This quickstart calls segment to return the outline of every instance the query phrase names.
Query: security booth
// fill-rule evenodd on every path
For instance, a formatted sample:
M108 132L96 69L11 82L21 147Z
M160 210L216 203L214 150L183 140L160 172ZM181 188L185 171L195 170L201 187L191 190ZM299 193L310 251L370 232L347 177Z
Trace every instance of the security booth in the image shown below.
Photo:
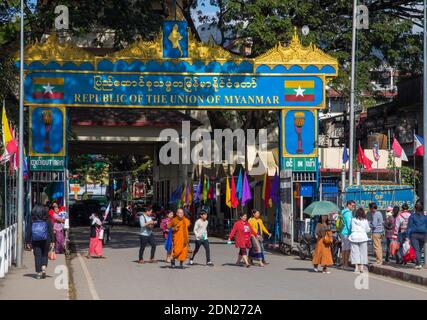
M291 249L301 220L300 211L311 201L317 198L319 181L317 156L318 134L318 110L325 108L325 88L328 79L337 75L339 62L312 44L305 46L301 43L296 30L289 45L285 46L280 43L260 56L253 58L244 58L235 55L214 44L197 42L189 32L185 21L165 21L162 30L154 41L140 40L119 51L103 56L96 56L68 42L61 41L52 34L44 43L36 43L25 49L25 105L30 109L30 158L44 164L47 160L52 166L62 159L66 170L67 148L67 110L106 109L126 109L159 110L160 114L176 109L199 110L276 110L279 126L280 201L275 204L276 220L275 237ZM158 173L153 185L154 197L165 199L165 193L160 197L157 193L163 189L170 194L183 183L194 187L196 181L191 181L192 165L187 163L172 168L166 180L159 168L168 166L161 164L153 169ZM41 182L31 177L35 192L40 192ZM157 140L154 153L158 152L160 145L169 142ZM68 180L65 174L64 195L68 189Z

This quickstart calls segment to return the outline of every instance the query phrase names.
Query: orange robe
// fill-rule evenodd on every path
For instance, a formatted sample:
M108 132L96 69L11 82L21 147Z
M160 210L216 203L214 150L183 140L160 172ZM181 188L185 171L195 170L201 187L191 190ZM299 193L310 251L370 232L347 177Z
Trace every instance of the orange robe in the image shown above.
M185 261L187 257L187 253L189 241L189 235L188 230L190 222L185 216L181 219L178 217L174 217L171 222L172 232L173 250L172 254L174 258L181 262Z

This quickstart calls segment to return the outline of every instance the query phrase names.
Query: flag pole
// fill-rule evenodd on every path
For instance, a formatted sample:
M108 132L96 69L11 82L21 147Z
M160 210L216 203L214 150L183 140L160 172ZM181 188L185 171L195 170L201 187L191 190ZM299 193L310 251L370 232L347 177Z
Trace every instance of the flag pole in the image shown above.
M353 0L353 14L352 37L351 62L351 68L350 103L350 138L349 145L350 150L349 163L349 186L353 186L353 173L354 151L354 120L355 88L355 70L356 48L356 35L357 31L356 29L357 7L357 0Z
M423 67L424 74L423 81L423 130L424 144L427 140L427 79L426 75L427 69L427 0L424 0L423 4L424 8L423 39L423 47L424 45L423 52L424 56ZM423 160L423 172L424 176L423 181L423 201L425 207L427 204L427 179L425 176L427 172L427 157L424 153ZM427 240L424 245L424 252L427 252ZM424 267L427 268L427 260L425 257L424 262Z
M23 103L24 93L24 26L24 1L20 0L20 81L19 104L19 134L18 165L18 188L17 193L18 193L17 228L17 254L16 267L21 268L23 264L23 235L24 201L23 160L24 153L23 150L24 124L24 107Z

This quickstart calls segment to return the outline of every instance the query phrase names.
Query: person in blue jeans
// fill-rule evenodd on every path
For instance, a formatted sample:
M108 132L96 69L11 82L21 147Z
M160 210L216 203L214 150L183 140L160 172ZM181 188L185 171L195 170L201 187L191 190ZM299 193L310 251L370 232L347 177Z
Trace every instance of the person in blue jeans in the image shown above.
M32 209L31 213L30 222L26 231L26 243L27 249L32 249L34 254L36 275L37 280L46 278L46 270L48 263L48 252L54 248L55 240L52 223L49 218L47 208L40 204L36 204Z
M416 264L415 269L422 269L421 258L421 252L425 242L427 234L427 217L424 213L423 206L423 202L419 199L415 205L415 213L411 215L408 222L408 226L407 233L410 240L411 245L414 249L416 253Z

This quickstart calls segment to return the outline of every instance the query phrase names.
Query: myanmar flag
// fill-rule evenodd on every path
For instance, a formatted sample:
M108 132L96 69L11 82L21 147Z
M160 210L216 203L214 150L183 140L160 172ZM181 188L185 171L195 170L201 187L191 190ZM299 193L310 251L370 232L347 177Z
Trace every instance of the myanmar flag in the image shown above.
M314 80L285 80L284 84L285 90L285 101L290 102L314 102L314 93L315 85Z
M64 99L64 78L32 78L33 88L33 98L38 99Z

